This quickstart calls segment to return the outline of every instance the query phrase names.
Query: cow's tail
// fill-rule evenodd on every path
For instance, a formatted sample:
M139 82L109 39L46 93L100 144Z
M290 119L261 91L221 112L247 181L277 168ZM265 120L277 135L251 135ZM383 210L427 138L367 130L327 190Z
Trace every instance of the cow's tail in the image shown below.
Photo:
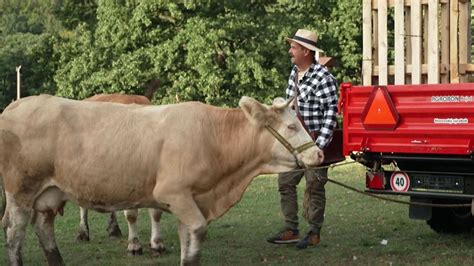
M2 172L4 167L3 166L5 162L5 155L4 153L6 152L4 143L3 138L4 133L2 129L0 127L0 189L1 187L0 196L0 217L2 221L2 226L4 231L5 241L6 239L6 226L8 223L8 218L5 214L6 208L6 195L4 185L4 180ZM0 124L1 122L1 116L0 118Z
M1 225L4 231L5 243L7 243L7 228L9 224L9 214L7 210L7 200L6 193L4 185L4 176L1 170L0 172L0 217ZM0 164L0 166L0 171L2 168ZM0 144L2 142L0 138ZM0 150L0 151L1 154L2 150ZM0 148L1 149L2 144ZM1 129L0 132L1 134Z
M0 217L3 222L4 215L6 208L6 197L4 185L3 175L2 173L4 166L3 166L6 160L5 158L5 154L4 153L6 152L3 141L3 131L0 127L0 189L1 187L0 196ZM1 116L0 119L1 121Z
M18 100L10 104L4 111L0 116L0 179L1 193L0 198L1 202L0 217L2 218L2 222L3 228L5 232L9 224L9 207L7 193L5 187L5 169L7 169L11 162L12 157L19 154L21 150L21 145L20 138L15 134L11 131L13 122L7 119L5 115L8 111L12 110L18 107L22 100ZM24 98L27 100L29 98ZM5 235L6 238L6 232Z
M3 120L1 115L0 113L0 189L1 187L0 196L0 217L3 221L4 212L5 214L6 203L6 199L2 172L4 161L4 156L6 155L2 154L5 152L4 148L3 139L1 136L3 136L3 128L2 130L3 124Z
M5 234L5 238L7 236L7 232L6 231L8 224L8 212L6 212L7 206L7 196L5 193L5 189L2 184L1 198L2 202L1 204L2 204L0 211L0 215L2 219L2 224L3 230ZM3 181L3 178L2 179Z
M4 171L8 163L9 159L8 155L18 148L18 142L19 138L14 134L10 131L6 129L6 120L0 114L0 216L4 230L5 231L8 224L7 199L5 190Z

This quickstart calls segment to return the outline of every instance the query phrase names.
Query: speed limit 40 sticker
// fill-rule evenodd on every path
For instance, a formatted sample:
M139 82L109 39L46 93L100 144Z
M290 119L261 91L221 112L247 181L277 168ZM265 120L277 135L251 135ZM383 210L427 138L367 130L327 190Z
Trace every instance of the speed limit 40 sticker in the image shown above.
M410 186L410 180L408 176L405 172L393 172L390 179L390 184L393 191L400 192L407 192Z

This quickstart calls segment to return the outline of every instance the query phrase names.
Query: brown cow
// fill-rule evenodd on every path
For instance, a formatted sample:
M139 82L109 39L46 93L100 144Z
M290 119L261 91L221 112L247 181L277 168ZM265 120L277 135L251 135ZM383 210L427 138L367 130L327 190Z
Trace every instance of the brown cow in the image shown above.
M106 102L112 102L126 104L131 104L136 103L134 104L150 105L151 103L149 99L147 97L139 95L131 95L115 93L116 94L98 94L88 98L84 99L85 101Z
M289 106L289 102L279 98L270 107L244 95L239 103L241 109L225 109L194 102L159 106L126 105L113 103L101 103L69 100L47 95L40 95L21 99L9 105L0 118L0 171L3 175L7 201L3 224L7 232L7 251L10 264L17 265L22 264L21 251L27 225L33 214L31 221L50 265L64 264L54 238L54 220L57 213L62 213L65 202L71 200L84 207L106 212L135 208L159 208L174 214L179 222L179 234L181 246L181 265L198 264L200 245L210 222L220 217L239 201L250 182L258 175L287 171L295 168L298 164L304 166L316 166L322 162L324 155L314 144Z
M137 208L124 211L128 226L128 245L127 249L130 254L135 255L141 255L143 251L139 238L138 223L137 224L138 214ZM150 246L151 253L154 257L160 255L165 249L161 234L160 223L162 212L158 209L148 208L149 213L152 230L151 229ZM88 98L84 99L85 101L104 102L112 102L126 104L133 104L150 105L151 103L147 97L139 95L117 94L98 94ZM90 240L88 221L88 211L86 208L80 207L80 219L79 232L77 238L79 240L86 241ZM119 236L122 234L118 224L115 212L111 212L109 220L109 224L107 230L110 236Z

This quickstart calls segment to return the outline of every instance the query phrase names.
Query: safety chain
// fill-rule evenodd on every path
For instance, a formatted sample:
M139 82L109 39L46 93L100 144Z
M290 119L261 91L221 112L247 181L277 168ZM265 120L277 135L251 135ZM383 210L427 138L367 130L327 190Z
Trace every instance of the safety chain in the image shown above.
M390 198L370 193L364 191L329 178L327 178L327 181L358 193L365 195L382 200L397 203L408 205L412 205L430 207L452 208L463 207L471 207L471 203L461 204L435 204L431 203L411 202L404 201ZM352 160L351 162L347 162L318 167L309 168L301 169L297 169L286 172L285 173L297 172L301 172L309 170L316 170L330 168L332 169L338 167L353 164L358 162Z

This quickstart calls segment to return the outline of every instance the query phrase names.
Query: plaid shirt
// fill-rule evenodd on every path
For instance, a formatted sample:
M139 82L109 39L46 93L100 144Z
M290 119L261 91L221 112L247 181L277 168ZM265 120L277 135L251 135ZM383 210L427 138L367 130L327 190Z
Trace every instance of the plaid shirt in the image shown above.
M316 145L322 149L326 148L330 141L335 127L337 123L336 117L338 96L337 95L337 83L335 79L326 68L318 63L313 63L299 82L298 86L299 92L298 99L299 111L306 125L310 132L315 131L320 131L319 135L316 140ZM291 71L288 83L288 87L286 91L287 97L291 97L295 95L295 80L298 73L296 64Z

